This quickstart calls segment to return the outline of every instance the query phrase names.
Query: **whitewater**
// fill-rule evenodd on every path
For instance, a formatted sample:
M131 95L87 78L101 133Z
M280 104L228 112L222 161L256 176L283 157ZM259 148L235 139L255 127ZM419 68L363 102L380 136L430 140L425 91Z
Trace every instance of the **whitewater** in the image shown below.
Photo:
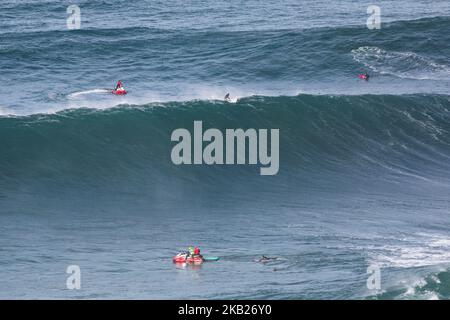
M366 28L368 2L290 1L275 3L255 1L219 3L212 1L77 1L82 13L81 30L66 30L68 1L6 1L0 3L0 73L0 214L0 298L52 299L67 298L94 299L124 298L177 299L450 299L450 229L449 225L450 163L450 6L448 1L379 1L385 15L380 31ZM173 130L192 127L195 121L202 121L205 128L230 129L279 129L279 171L273 176L259 176L259 168L249 165L211 166L177 166L171 160ZM170 258L190 244L199 245L205 253L221 257L220 262L207 264L197 269L177 269ZM82 290L66 290L66 267L79 264L83 275ZM366 285L368 266L381 267L381 290L369 290ZM109 92L120 78L129 93L121 98ZM279 259L262 264L256 262L261 255L275 256ZM371 81L361 81L357 74L370 71ZM230 104L223 99L228 92L233 98ZM116 6L127 8L117 14Z

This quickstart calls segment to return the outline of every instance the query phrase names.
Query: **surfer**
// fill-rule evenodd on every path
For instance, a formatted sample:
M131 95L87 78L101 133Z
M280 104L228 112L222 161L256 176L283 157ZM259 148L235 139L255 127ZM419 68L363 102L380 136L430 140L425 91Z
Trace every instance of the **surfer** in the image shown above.
M231 101L230 93L227 93L224 98L225 101Z
M118 80L115 88L116 92L118 90L124 89L123 88L121 80Z

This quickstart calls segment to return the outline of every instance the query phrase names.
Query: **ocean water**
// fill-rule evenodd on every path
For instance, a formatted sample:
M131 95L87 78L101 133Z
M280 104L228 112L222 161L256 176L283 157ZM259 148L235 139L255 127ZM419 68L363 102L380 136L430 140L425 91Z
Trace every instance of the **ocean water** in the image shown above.
M226 1L65 1L5 0L0 3L0 251L0 299L101 299L118 298L141 299L450 299L450 1L380 1L382 29L370 30L366 27L368 1ZM257 165L175 166L171 160L171 132L179 127L192 130L195 119L203 121L204 128L280 129L280 170L275 176L261 176ZM182 267L172 264L171 257L191 244L200 246L205 255L220 256L220 261L195 267ZM78 265L81 270L81 290L68 290L66 285L68 265ZM67 30L67 6L77 4L81 10L81 30ZM367 288L369 266L380 267L380 289ZM106 91L120 78L130 93L123 97L112 96ZM264 264L256 262L263 254L279 258ZM357 79L363 69L373 76L368 82ZM231 104L221 100L228 91L234 99Z

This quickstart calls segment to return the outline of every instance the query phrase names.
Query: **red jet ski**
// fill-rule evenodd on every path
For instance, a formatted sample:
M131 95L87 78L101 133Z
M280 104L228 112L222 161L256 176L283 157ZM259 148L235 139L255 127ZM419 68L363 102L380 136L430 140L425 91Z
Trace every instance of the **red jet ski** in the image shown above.
M189 256L185 253L180 253L173 257L173 262L176 263L198 264L200 264L204 262L204 260L202 256L193 256L195 257Z
M116 90L112 90L112 93L116 95L126 95L127 93L127 92L124 88L120 88Z

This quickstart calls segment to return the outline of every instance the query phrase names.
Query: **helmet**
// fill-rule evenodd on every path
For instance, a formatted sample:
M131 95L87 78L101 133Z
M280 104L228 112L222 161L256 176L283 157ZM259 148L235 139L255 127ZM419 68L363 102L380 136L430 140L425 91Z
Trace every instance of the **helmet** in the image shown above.
M195 247L194 252L195 255L199 255L200 253L200 249L197 247Z

